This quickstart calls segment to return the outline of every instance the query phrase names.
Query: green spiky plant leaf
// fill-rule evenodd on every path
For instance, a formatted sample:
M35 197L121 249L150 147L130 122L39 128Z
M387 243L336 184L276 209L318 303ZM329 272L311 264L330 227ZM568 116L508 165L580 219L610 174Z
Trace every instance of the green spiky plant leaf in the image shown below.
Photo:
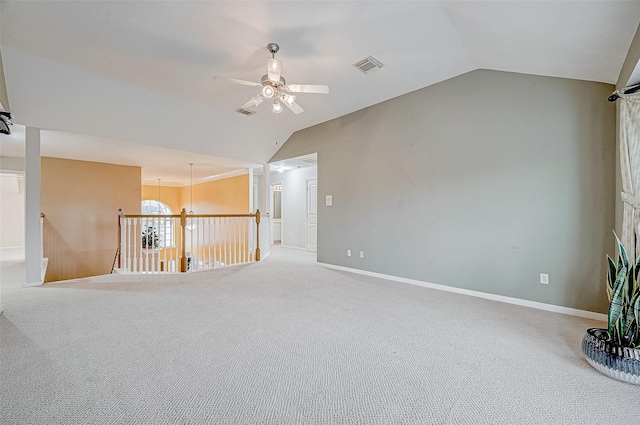
M618 272L614 285L614 291L611 298L608 316L608 330L610 338L619 342L620 338L613 338L616 333L615 330L619 328L619 322L624 309L624 288L626 281L627 273L627 269L623 267Z
M152 226L148 226L146 230L142 232L142 236L141 241L142 248L149 249L155 248L159 248L160 246L159 236L157 235L156 228Z
M611 301L612 297L615 287L614 289L613 285L615 281L616 271L616 266L612 259L607 255L608 264L609 266L607 280L607 296L610 303Z
M615 344L627 347L640 347L640 288L638 282L638 278L640 271L640 255L634 265L630 265L625 248L616 235L619 252L617 263L607 256L608 261L607 282L607 293L610 303L608 315L608 339Z

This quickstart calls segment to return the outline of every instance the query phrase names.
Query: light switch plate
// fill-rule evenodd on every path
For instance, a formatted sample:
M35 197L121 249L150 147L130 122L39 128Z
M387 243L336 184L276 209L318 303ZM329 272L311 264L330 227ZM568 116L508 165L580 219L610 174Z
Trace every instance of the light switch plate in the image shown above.
M332 206L332 195L326 195L326 206Z

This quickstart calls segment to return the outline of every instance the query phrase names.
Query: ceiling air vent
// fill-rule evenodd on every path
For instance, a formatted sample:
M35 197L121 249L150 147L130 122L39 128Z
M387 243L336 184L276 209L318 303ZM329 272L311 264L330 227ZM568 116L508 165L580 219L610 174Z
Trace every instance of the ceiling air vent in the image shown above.
M357 62L353 65L364 73L367 74L371 73L385 66L380 62L371 56L370 56Z
M243 115L250 116L256 113L256 111L247 110L247 109L240 108L235 111Z

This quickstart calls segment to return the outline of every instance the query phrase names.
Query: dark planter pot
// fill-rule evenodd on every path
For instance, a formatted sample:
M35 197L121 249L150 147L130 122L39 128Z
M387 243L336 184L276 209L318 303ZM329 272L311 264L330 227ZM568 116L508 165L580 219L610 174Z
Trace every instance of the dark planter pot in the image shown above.
M582 345L582 349L585 356L590 365L600 372L610 377L623 382L640 385L640 349L624 347L618 346L607 341L607 330L598 328L589 328L583 338Z

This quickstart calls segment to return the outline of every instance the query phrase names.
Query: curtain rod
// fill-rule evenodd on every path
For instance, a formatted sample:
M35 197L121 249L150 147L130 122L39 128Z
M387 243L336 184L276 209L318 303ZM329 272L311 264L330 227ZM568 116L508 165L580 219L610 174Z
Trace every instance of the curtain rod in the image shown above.
M628 86L621 90L617 90L612 93L608 98L609 103L610 102L614 102L618 99L620 98L620 94L631 94L640 91L640 84L634 84L636 85Z

